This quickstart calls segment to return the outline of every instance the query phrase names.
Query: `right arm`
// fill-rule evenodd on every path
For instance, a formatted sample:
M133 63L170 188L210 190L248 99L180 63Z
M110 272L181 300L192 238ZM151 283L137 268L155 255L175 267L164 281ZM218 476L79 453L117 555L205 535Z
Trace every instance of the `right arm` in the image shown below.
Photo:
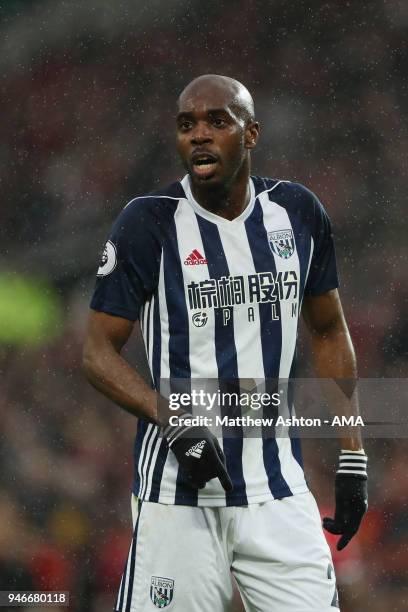
M233 487L225 465L225 458L217 440L206 427L187 427L182 424L171 428L168 423L170 415L183 414L182 409L175 412L170 411L167 401L150 387L137 372L120 354L132 331L134 325L133 321L92 310L89 318L83 353L83 365L86 376L93 386L133 415L155 423L164 429L164 433L169 445L175 454L191 485L197 488L201 488L214 477L218 477L225 490L231 491ZM198 443L203 449L201 460L197 461L191 451ZM160 399L160 411L157 410Z
M83 351L83 369L90 383L97 389L131 414L162 426L158 419L157 405L159 396L133 367L122 357L121 352L130 336L141 309L157 288L161 254L161 237L157 229L159 225L156 218L157 212L153 201L139 198L124 208L113 225L100 262L94 294L92 298Z
M86 376L93 386L134 416L154 423L160 427L169 446L175 455L190 484L197 488L203 487L208 480L218 477L226 490L231 490L232 484L225 467L225 458L216 438L207 428L187 425L185 410L170 411L168 401L149 386L138 372L121 356L121 351L130 336L141 307L157 289L162 248L158 229L163 226L158 222L150 201L138 201L124 208L113 227L98 270L98 279L92 301L83 352L83 365ZM200 462L190 451L197 443L203 446ZM173 423L170 416L179 416L179 422Z
M159 396L145 381L142 377L121 355L121 351L130 336L134 326L134 321L129 320L91 309L88 322L83 352L83 369L90 383L101 392L134 416L148 420L162 426L166 423L163 421L164 405L160 411L161 420L157 409Z

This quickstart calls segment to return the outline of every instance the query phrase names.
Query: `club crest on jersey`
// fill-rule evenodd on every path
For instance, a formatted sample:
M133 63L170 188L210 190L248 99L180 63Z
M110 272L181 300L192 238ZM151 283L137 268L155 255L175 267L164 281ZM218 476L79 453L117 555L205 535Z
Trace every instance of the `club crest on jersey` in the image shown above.
M269 245L273 253L279 256L284 259L288 259L292 255L294 251L294 239L293 234L291 228L286 230L281 230L270 232L268 232L268 237Z
M150 596L151 600L154 605L158 608L164 608L168 606L171 602L173 598L174 590L174 580L166 578L155 576L151 576Z
M109 239L104 248L97 273L98 278L99 277L108 275L115 269L117 261L116 247Z

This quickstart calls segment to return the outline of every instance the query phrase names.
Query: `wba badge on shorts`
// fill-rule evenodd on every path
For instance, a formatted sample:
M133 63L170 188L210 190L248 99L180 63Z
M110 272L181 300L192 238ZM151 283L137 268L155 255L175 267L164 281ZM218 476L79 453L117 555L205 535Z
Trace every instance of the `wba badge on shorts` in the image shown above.
M151 600L154 605L158 608L164 608L170 604L173 598L174 590L174 580L166 578L155 576L151 576L150 596Z
M268 232L268 237L269 245L273 253L279 256L284 259L288 259L292 255L294 251L294 239L293 234L291 229L287 229L285 230L281 230L270 232Z

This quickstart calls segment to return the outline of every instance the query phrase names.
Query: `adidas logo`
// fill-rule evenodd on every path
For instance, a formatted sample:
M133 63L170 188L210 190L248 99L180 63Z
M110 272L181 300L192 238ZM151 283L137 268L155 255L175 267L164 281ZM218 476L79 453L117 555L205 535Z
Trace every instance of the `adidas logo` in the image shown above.
M207 264L207 261L201 254L197 249L194 249L186 259L184 262L185 265L194 265Z
M206 440L202 440L189 449L185 454L187 456L193 456L197 458L200 458L202 454L205 443L206 445Z

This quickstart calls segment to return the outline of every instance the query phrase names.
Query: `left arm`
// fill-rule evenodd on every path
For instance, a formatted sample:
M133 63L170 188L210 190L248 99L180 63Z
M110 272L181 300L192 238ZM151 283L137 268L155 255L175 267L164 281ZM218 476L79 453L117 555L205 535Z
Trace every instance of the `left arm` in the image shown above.
M329 388L328 399L332 408L342 415L358 416L358 405L356 389L357 373L355 354L336 288L321 295L305 295L302 312L307 326L311 334L313 355L316 372L319 378L326 379L324 385ZM322 524L328 532L341 536L337 544L337 549L342 550L356 533L367 508L367 475L366 471L367 459L363 449L360 430L356 427L347 427L341 437L341 450L335 484L335 518L325 517Z
M337 388L342 391L336 398L340 396L340 401L336 401L336 409L343 415L349 416L358 414L358 405L357 394L353 394L356 385L357 373L356 359L353 346L344 316L337 288L322 295L313 296L311 295L305 296L302 311L303 316L311 336L313 360L316 372L318 378L334 380L337 384ZM359 427L348 427L343 429L346 433L341 436L341 448L356 451L362 449L361 433Z

